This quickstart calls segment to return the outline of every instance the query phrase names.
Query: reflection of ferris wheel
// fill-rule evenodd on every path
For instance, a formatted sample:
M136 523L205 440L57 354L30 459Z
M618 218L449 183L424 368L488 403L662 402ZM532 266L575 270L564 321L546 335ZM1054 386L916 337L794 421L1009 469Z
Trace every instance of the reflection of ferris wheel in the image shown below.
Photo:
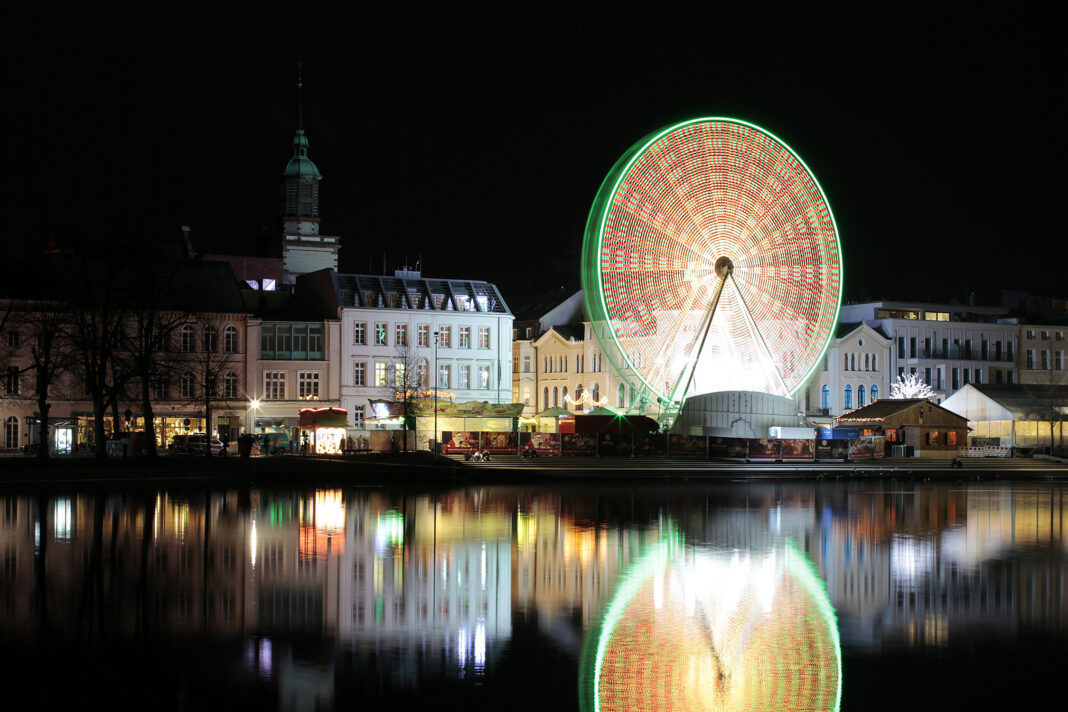
M583 285L588 310L605 352L616 368L646 397L678 407L687 394L729 390L749 390L791 396L814 370L834 332L842 290L839 236L829 204L813 174L790 148L766 131L738 119L701 118L672 125L639 141L620 158L599 189L586 228L583 252Z

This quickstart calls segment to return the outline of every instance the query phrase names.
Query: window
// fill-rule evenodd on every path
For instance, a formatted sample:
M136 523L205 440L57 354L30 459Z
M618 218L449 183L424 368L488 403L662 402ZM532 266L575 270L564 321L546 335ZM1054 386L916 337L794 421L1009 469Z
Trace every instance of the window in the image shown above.
M195 351L195 340L194 329L192 325L187 324L182 327L180 334L180 345L181 351L187 353Z
M428 362L424 359L420 359L416 366L416 387L424 388L428 386Z
M909 354L911 358L916 358L917 354L917 341L916 337L909 337Z
M561 390L561 402L566 403L566 399L568 394L567 386L563 386ZM555 402L554 405L556 405Z
M387 335L386 324L380 322L375 324L375 345L383 346L388 345L387 340Z
M1028 349L1026 357L1026 364L1027 369L1035 369L1035 349Z
M600 395L599 384L595 382L591 390L593 400L596 402L600 400Z
M6 334L6 341L8 348L14 349L19 347L20 341L20 332L16 329L9 329Z
M617 408L624 408L625 396L625 385L621 383L618 387L617 396Z
M357 428L362 428L364 423L364 405L355 405L353 411L353 425Z
M878 400L879 396L878 385L872 385L870 391L871 402L874 402Z
M862 408L866 405L865 398L865 388L863 385L859 385L857 391L857 402L858 408Z
M450 380L451 372L451 366L448 364L442 364L439 368L439 387L444 388L450 388L451 378Z
M530 372L531 362L531 356L523 356L523 372Z
M898 350L898 358L905 358L905 344L904 337L899 336L897 340Z
M852 409L852 389L850 385L846 385L844 389L844 409Z
M488 365L479 365L478 369L479 383L479 388L483 390L488 390L490 387L490 373L491 367Z
M393 386L398 389L407 389L407 373L406 368L407 364L400 362L394 364L394 379Z
M523 401L524 405L530 405L531 389L530 385L523 385Z
M417 345L423 347L429 346L430 328L428 324L419 324L417 330Z
M583 357L580 353L575 356L575 373L584 373L583 364Z
M277 371L264 372L264 400L285 400L285 372Z
M478 348L482 349L486 349L490 348L490 327L479 327L478 334Z
M1041 350L1041 370L1050 370L1050 350Z
M959 389L959 368L953 368L951 373L952 389L955 390Z
M554 387L552 393L552 407L559 407L559 391L557 387Z
M451 326L446 325L440 328L440 346L448 348L452 347L451 346Z
M1035 338L1035 334L1034 330L1027 330L1026 333L1026 338L1029 339L1033 339Z
M844 354L844 359L843 368L844 372L849 370L849 356L848 354Z
M1061 350L1057 352L1056 370L1065 370L1065 364L1064 351Z
M1055 340L1059 341L1063 340L1064 336L1064 332L1062 331L1059 331L1055 332Z
M170 398L170 387L169 378L164 376L157 378L154 382L154 396L156 400L165 400Z
M458 348L471 348L471 327L467 326L461 326L459 329L459 337Z
M188 399L193 397L193 375L187 372L182 374L180 378L180 397L184 399Z
M236 328L232 326L227 326L224 330L224 352L232 354L238 352L238 333Z
M830 390L828 385L823 385L821 389L821 409L829 412L830 406Z
M530 339L532 338L532 327L527 327L525 330L525 338L529 340Z
M236 399L238 390L238 379L236 374L232 372L228 372L224 377L224 398L229 399Z
M320 380L320 372L302 371L298 373L298 398L301 400L319 400L320 394L319 388Z
M519 360L518 355L513 355L513 374L518 373L519 371Z
M217 351L217 330L212 326L209 325L204 327L203 334L203 341L204 351L207 353L213 353Z
M864 354L864 371L871 371L871 358L869 354Z
M403 347L408 345L408 324L399 323L395 325L395 345Z
M873 354L871 358L871 371L878 371L878 354Z
M387 364L382 362L375 362L375 379L374 383L376 387L383 387L387 386Z
M353 322L353 345L365 345L366 333L365 335L366 327L366 322Z
M1050 332L1046 330L1041 331L1041 339L1044 340L1049 340L1050 336Z
M982 371L979 367L974 370L974 381L977 385L982 383Z
M457 388L470 388L470 372L471 366L468 364L462 364L458 366L458 381Z
M20 447L19 436L19 422L17 416L11 415L5 421L5 434L4 445L5 449L12 450Z
M353 367L353 385L358 386L362 386L366 385L365 377L366 377L366 362L354 362Z
M15 366L6 367L4 382L5 392L8 395L18 395L20 391L20 375L19 368Z

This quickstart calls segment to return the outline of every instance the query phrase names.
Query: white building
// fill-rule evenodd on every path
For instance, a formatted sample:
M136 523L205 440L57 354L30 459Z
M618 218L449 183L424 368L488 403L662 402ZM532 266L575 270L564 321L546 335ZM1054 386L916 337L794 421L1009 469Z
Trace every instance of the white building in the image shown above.
M803 400L804 412L810 419L832 418L890 395L891 376L890 355L892 341L873 328L864 324L839 324L839 336L832 340L822 362L798 396L798 400Z
M327 271L341 314L341 406L350 413L353 437L366 436L368 428L402 429L402 423L371 413L371 401L394 400L394 392L387 384L391 371L406 362L415 372L406 376L415 388L437 390L440 398L458 403L467 402L512 403L512 314L495 285L483 281L423 278L418 271L397 270L393 276L344 274Z
M893 341L890 356L890 382L907 373L918 373L935 392L934 402L939 403L968 383L1012 383L1017 381L1015 356L1018 352L1018 325L1007 316L1008 310L1002 307L893 301L877 301L841 306L839 320L843 323L861 322L881 332Z

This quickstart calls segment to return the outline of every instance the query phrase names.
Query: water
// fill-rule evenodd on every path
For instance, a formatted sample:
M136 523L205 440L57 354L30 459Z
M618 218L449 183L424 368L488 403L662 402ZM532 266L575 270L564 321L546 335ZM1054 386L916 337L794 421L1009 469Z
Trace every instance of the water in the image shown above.
M6 709L60 709L93 703L109 709L603 709L998 709L1044 698L1068 646L1068 577L1063 483L919 483L908 481L851 481L831 483L505 487L468 487L452 490L367 488L286 490L184 490L0 494L0 687Z

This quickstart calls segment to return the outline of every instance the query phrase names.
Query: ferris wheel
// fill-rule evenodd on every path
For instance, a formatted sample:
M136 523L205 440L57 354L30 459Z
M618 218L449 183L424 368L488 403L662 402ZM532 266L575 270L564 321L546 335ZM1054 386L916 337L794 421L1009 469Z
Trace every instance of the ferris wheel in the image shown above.
M794 151L772 134L743 120L713 117L688 120L657 131L635 144L619 159L602 184L589 215L584 238L582 274L587 309L604 352L617 370L646 398L679 407L688 394L726 390L750 390L788 396L797 391L817 365L834 333L842 292L841 255L838 231L828 202L814 175Z

